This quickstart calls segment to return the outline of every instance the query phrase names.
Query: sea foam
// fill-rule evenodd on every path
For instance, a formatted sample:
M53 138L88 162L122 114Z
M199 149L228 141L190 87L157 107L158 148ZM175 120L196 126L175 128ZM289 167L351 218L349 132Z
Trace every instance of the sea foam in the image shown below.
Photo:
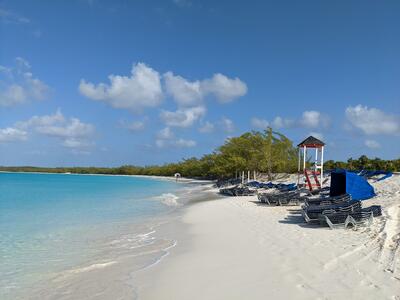
M171 193L165 193L161 195L156 197L156 199L160 200L162 203L168 206L180 206L180 204L177 200L179 199L179 197Z

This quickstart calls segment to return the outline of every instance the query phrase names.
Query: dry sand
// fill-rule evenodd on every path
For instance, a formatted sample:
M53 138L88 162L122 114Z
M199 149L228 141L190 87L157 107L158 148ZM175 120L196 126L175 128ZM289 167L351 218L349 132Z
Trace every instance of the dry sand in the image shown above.
M386 180L374 184L378 196L362 203L366 206L370 204L382 204L384 209L384 217L376 218L371 228L360 228L356 230L333 230L305 224L299 213L299 207L269 207L259 204L255 197L238 197L198 203L189 207L180 222L175 223L176 229L186 227L186 233L180 233L177 246L171 250L171 254L155 266L134 274L134 283L139 287L136 292L141 300L160 299L166 300L195 299L372 299L400 299L400 261L399 257L400 229L400 176L394 176Z

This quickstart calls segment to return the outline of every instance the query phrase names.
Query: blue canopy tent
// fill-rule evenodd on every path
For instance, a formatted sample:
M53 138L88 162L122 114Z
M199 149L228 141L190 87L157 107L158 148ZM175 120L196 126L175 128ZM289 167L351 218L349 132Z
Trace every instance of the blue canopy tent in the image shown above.
M344 170L337 170L331 173L331 177L330 196L336 196L341 195L347 193L351 195L353 200L363 200L371 198L375 196L374 188L368 183L366 179L360 176L355 173Z

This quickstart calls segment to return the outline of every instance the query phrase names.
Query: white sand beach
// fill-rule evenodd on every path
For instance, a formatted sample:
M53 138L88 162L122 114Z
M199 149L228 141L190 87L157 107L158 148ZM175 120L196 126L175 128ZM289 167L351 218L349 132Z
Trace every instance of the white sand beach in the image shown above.
M186 232L180 234L177 246L171 249L171 253L155 266L134 274L134 279L139 299L174 299L338 299L400 299L400 176L397 175L383 181L373 184L378 196L363 203L366 207L370 204L379 204L383 206L383 216L375 219L373 225L369 228L331 230L327 228L305 224L300 214L298 206L286 207L270 207L260 204L255 196L226 198L199 203L188 207L181 220L173 226L186 228Z

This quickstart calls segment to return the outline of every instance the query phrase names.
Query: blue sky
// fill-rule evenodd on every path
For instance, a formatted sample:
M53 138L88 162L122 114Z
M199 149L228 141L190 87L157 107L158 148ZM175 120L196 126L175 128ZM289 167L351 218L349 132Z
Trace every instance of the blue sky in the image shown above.
M400 1L198 1L194 0L126 1L79 0L75 1L4 1L0 3L0 165L76 166L81 165L112 166L127 164L145 165L176 161L185 157L198 156L211 152L228 137L270 126L298 142L310 134L320 137L327 143L325 159L345 159L363 154L389 159L399 158L400 148Z

